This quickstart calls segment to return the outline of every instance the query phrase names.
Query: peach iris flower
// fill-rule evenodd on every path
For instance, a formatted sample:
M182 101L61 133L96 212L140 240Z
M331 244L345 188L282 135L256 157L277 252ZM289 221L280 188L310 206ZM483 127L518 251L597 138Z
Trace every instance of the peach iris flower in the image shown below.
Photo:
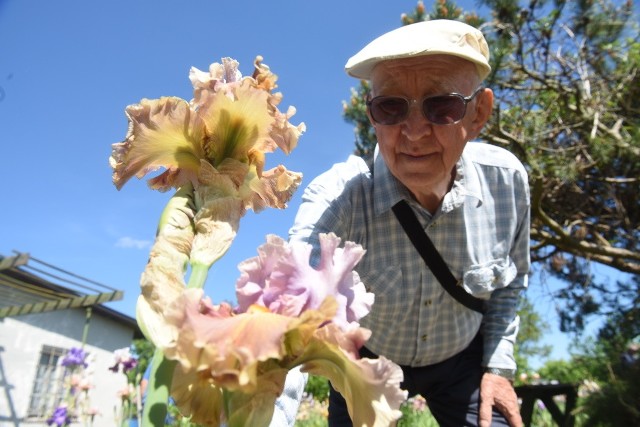
M189 102L177 97L164 97L152 100L146 99L126 108L129 126L125 140L112 146L111 164L114 184L119 189L133 176L140 178L159 169L165 170L148 181L151 188L164 191L174 188L178 190L163 212L148 263L141 280L142 292L137 305L138 321L146 336L161 349L175 338L176 330L166 325L164 309L179 296L187 286L202 287L209 267L227 251L236 235L241 218L249 208L257 212L267 207L284 208L301 181L301 174L289 171L281 165L265 172L265 154L280 149L288 154L296 147L299 136L305 131L305 124L294 126L288 121L296 112L292 106L284 113L277 109L283 95L271 92L276 88L276 77L258 56L254 64L255 70L251 77L242 77L238 69L238 61L225 57L221 63L212 64L207 73L192 67L189 76L194 88L194 98ZM184 280L187 266L191 267L191 278L188 284Z
M236 286L239 305L235 310L227 304L213 306L200 289L189 289L168 309L167 320L179 330L178 339L165 349L165 357L179 362L172 384L172 395L183 414L190 416L192 421L207 426L255 426L268 425L272 417L276 398L282 393L287 371L299 365L306 371L329 378L335 388L345 396L355 426L387 426L400 417L399 405L406 399L406 393L398 388L403 376L400 367L383 357L374 360L358 358L358 350L370 336L370 331L359 327L359 319L368 313L373 303L373 294L367 292L353 268L365 253L361 246L349 242L339 249L340 239L331 234L320 236L320 263L317 269L309 267L310 245L299 243L288 244L277 236L270 235L258 251L259 255L240 264L241 275Z
M114 170L113 179L117 188L121 188L132 176L143 177L150 172L163 167L167 170L148 182L152 188L165 191L172 187L179 187L190 180L196 187L204 174L212 172L203 169L210 165L217 169L228 159L255 166L257 175L261 177L264 164L264 154L279 148L288 154L296 147L298 138L305 129L304 123L294 127L287 120L296 113L292 106L286 113L281 113L277 107L283 96L279 93L270 93L276 86L277 76L257 57L255 63L255 71L252 77L241 77L238 68L238 62L230 58L224 58L221 63L211 64L209 74L192 67L190 76L194 89L194 98L189 102L177 97L164 97L152 100L144 99L139 103L126 108L126 114L129 120L129 130L124 142L114 144L110 163Z

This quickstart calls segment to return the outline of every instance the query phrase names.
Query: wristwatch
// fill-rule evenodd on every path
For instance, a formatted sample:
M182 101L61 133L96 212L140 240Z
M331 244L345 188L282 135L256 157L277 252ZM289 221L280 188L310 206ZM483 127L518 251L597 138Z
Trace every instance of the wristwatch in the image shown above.
M512 382L512 384L515 379L515 369L494 368L486 367L488 368L484 368L484 372L500 376L505 378Z

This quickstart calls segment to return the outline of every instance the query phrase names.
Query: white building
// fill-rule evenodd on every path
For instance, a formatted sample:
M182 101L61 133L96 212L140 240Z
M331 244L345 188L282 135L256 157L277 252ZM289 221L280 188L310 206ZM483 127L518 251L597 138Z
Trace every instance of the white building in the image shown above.
M85 408L81 412L97 411L92 424L88 423L89 417L79 418L72 425L115 426L120 415L121 401L118 393L128 385L125 375L108 370L114 363L114 351L131 345L133 338L143 338L134 319L103 306L99 303L121 299L122 293L44 263L24 254L0 258L0 426L43 426L64 397L72 376L70 370L61 365L61 361L71 348L81 348L89 354L87 368L75 371L74 381L84 377L92 387L85 392L78 392L77 406ZM32 263L38 263L37 269L29 269Z

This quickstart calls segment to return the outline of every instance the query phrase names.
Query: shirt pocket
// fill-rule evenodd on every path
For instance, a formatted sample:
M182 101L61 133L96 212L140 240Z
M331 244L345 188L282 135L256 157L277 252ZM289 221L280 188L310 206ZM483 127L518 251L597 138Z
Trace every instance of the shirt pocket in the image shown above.
M509 256L505 259L496 259L480 264L473 265L464 273L463 280L463 285L466 291L477 297L481 298L488 299L493 291L508 286L515 278L517 274L517 268Z
M395 322L403 319L407 313L408 309L407 295L403 285L403 277L401 268L398 266L389 266L379 269L367 269L367 275L361 274L361 278L367 290L375 295L374 303L368 316L372 319L393 319Z

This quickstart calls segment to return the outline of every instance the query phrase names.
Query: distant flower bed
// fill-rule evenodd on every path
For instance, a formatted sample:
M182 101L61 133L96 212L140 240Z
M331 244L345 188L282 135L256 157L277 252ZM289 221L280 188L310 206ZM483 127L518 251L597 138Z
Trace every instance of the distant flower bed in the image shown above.
M430 412L426 403L425 399L420 396L416 396L409 399L402 405L401 410L403 414L401 419L398 422L397 427L438 427L438 424ZM328 426L327 418L328 414L328 400L318 401L312 395L305 394L299 410L295 425L297 427L324 427Z

